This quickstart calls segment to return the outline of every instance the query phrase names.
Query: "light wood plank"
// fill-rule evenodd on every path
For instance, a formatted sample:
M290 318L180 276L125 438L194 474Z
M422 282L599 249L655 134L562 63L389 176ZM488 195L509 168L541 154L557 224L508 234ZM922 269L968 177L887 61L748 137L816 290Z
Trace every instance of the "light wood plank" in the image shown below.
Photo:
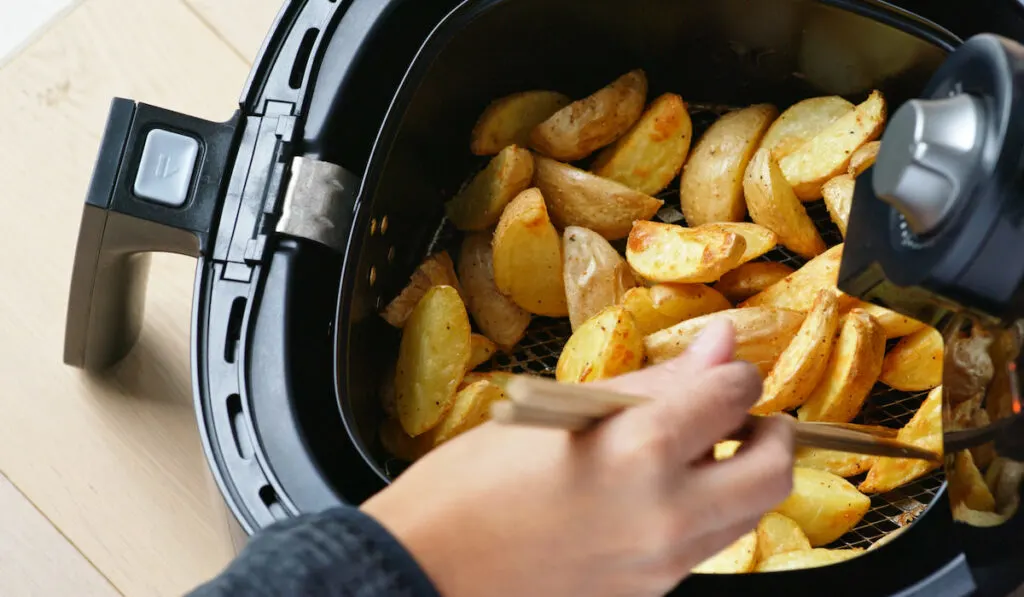
M0 71L0 155L0 204L8 218L0 239L0 252L7 256L0 271L0 378L7 384L0 396L0 468L117 588L127 595L178 595L220 571L234 553L222 502L210 483L194 420L189 373L189 323L194 261L176 257L156 258L151 276L146 322L139 347L110 377L97 380L61 364L63 327L70 273L82 204L111 97L116 94L211 119L226 119L233 110L249 67L182 3L176 0L87 0Z
M255 58L277 14L283 5L285 0L185 0L201 18L238 52L245 60L251 63Z
M0 574L0 595L27 597L51 597L55 595L74 595L82 597L113 597L120 594L115 589L4 476L0 475Z

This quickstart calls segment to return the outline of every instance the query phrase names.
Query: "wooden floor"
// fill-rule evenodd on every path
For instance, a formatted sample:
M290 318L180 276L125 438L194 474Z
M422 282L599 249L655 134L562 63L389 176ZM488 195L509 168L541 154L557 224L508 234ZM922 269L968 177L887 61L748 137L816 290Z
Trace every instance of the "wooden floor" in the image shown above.
M252 59L283 0L0 0L0 211L4 217L0 245L0 376L7 390L0 392L0 596L177 596L220 571L235 551L227 528L228 515L206 471L191 402L188 337L194 262L183 258L156 258L150 282L145 328L138 349L109 376L94 379L61 364L63 328L70 272L83 200L111 96L123 96L212 119L224 119L232 113Z

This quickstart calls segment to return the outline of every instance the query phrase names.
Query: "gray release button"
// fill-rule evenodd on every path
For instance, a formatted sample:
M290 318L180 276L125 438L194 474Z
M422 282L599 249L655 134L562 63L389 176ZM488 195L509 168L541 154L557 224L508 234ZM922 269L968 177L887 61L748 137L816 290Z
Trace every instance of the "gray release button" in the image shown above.
M199 150L199 143L193 138L164 130L154 129L147 134L133 190L135 194L142 199L169 206L180 207L185 203Z

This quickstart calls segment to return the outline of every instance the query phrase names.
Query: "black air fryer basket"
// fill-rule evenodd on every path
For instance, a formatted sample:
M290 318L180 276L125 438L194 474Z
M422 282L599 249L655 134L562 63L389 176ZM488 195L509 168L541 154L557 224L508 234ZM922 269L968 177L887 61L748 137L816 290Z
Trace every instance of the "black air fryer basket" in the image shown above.
M377 315L429 252L456 247L459 237L443 220L443 204L484 162L469 153L469 132L482 109L495 98L526 89L551 89L582 98L630 69L644 68L650 82L649 99L665 92L679 93L690 105L696 136L723 110L767 101L783 108L806 97L836 93L858 99L878 87L893 108L916 95L959 38L929 21L882 2L845 0L589 0L295 0L283 7L242 94L239 112L227 123L212 123L125 100L114 101L83 216L69 309L65 361L98 370L123 357L138 335L148 253L160 249L198 257L193 322L193 369L196 403L204 444L220 488L243 528L251 532L283 518L366 499L402 469L378 444L379 388L396 357L399 334ZM940 472L877 499L863 522L836 545L866 547L887 533L917 521L889 545L842 564L796 573L692 578L686 588L700 594L769 594L806 584L837 594L894 594L931 578L943 578L953 596L972 582L946 503ZM567 323L537 319L515 354L495 357L494 369L551 374L569 330ZM967 9L924 2L902 3L966 34L985 29L1011 35L1020 31L1011 2L994 0ZM834 62L826 73L807 77L805 39L811 29L818 40L848 39L885 48L876 73L859 68L840 43L815 48L813 61ZM876 392L865 420L899 427L912 415L923 395ZM155 198L140 191L139 177L153 163L174 164L186 173L186 193ZM830 243L839 240L822 205L809 210ZM670 187L661 219L677 221L678 189ZM168 146L147 147L157 129L171 134ZM779 249L767 257L799 266L801 260Z

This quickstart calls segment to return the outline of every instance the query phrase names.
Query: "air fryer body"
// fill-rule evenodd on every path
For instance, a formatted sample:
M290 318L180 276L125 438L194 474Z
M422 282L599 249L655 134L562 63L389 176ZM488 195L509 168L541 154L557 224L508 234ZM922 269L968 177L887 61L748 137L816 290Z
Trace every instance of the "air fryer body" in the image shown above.
M489 100L509 92L550 87L580 98L626 70L642 66L652 82L650 97L671 89L688 99L738 105L765 100L784 105L816 93L859 93L861 89L820 89L797 77L799 26L808 13L855 20L913 55L897 77L867 83L884 88L893 106L914 96L957 39L911 16L895 17L877 2L792 0L744 1L591 0L584 11L576 0L293 0L282 9L247 82L234 120L213 124L122 100L114 105L83 220L71 302L86 305L69 315L68 362L96 369L115 361L131 346L141 312L145 251L166 250L198 256L192 326L194 395L203 442L217 484L242 527L251 533L276 521L343 503L357 504L385 486L373 433L379 416L375 392L397 348L398 335L375 314L402 286L427 250L441 220L443 202L479 164L466 149L473 121ZM835 594L966 595L981 577L992 595L1021 581L1002 574L1004 568L968 570L945 501L940 493L928 512L890 545L840 565L797 573L689 580L685 588L697 594L767 594L813 586ZM199 140L188 199L179 207L138 200L131 189L146 138L154 127ZM925 1L899 3L965 36L983 30L1021 38L1024 29L1010 0L988 0L965 7ZM316 182L325 174L340 190L320 204L300 203L295 187ZM341 235L302 223L302 213L331 214Z

